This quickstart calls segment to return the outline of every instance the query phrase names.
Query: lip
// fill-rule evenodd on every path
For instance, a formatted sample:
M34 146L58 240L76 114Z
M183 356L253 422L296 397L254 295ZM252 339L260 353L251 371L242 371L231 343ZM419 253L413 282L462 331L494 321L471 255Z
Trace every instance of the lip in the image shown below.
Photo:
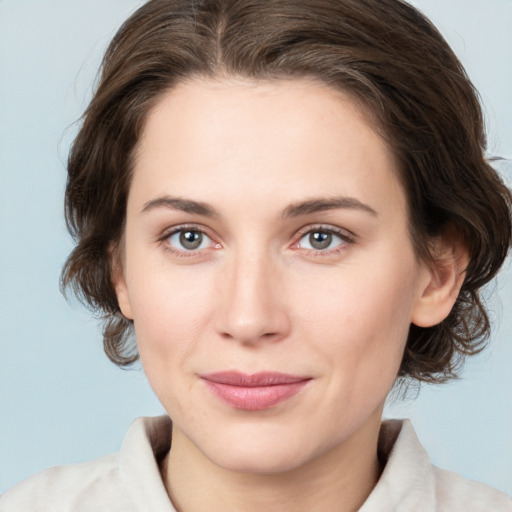
M297 376L275 372L262 372L254 374L246 374L236 371L224 371L200 376L210 391L223 401L235 408L253 411L268 409L290 398L300 392L312 377Z

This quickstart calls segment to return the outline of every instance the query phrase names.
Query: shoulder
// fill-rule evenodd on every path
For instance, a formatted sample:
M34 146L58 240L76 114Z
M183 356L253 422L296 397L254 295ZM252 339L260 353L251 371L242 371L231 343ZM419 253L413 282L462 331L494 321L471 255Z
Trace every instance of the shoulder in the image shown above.
M168 417L140 418L132 424L126 435L120 452L87 462L73 465L50 468L17 485L0 496L0 512L134 512L138 510L164 510L173 512L164 486L159 473L158 462L170 447L170 421Z
M435 481L436 497L439 504L439 510L448 512L449 511L460 510L466 512L483 512L491 510L494 512L512 512L512 499L504 493L479 482L468 480L453 472L438 468L433 465L433 470Z
M490 512L512 512L512 500L506 494L480 483L468 480L455 473L434 467L418 439L410 421L391 420L383 423L379 438L379 457L384 466L381 478L359 512Z
M84 463L50 468L28 479L12 488L0 497L0 512L23 512L29 510L33 512L60 512L93 510L126 511L131 511L128 503L123 503L123 494L119 475L118 454L114 454Z

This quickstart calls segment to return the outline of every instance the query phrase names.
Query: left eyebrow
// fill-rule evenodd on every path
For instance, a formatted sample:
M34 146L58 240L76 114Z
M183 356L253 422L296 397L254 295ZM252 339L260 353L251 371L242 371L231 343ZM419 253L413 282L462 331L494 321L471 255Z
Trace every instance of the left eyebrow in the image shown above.
M377 212L371 207L355 198L349 197L337 197L333 198L318 198L291 204L283 211L282 218L296 217L313 213L337 209L353 209L368 213L374 216L378 216Z

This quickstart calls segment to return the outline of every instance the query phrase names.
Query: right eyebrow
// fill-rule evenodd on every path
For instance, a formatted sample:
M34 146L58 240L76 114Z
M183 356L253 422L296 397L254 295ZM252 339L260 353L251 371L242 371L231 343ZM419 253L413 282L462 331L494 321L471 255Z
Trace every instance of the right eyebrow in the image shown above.
M176 197L166 196L162 196L145 203L141 211L143 213L160 208L164 208L182 211L188 213L192 213L209 217L218 217L219 215L215 209L206 203Z

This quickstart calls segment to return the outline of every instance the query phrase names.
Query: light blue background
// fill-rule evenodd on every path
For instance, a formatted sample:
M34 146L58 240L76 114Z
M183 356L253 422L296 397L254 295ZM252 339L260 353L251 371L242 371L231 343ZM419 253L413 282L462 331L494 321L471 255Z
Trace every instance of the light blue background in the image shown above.
M78 303L67 304L58 291L59 270L72 246L63 226L62 205L67 148L76 130L72 124L86 107L101 53L121 22L142 2L131 0L0 0L0 425L0 490L6 489L18 481L49 466L82 461L117 450L130 421L139 415L153 415L163 412L140 371L122 371L111 365L103 354L98 324ZM496 324L490 349L467 364L462 380L438 388L424 388L417 400L392 405L386 414L412 417L420 437L435 463L512 493L512 272L509 265L493 289L492 309ZM512 157L512 0L415 0L416 4L432 17L457 52L482 95L486 110L491 153ZM501 165L502 172L510 178L511 166Z

